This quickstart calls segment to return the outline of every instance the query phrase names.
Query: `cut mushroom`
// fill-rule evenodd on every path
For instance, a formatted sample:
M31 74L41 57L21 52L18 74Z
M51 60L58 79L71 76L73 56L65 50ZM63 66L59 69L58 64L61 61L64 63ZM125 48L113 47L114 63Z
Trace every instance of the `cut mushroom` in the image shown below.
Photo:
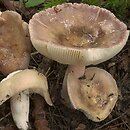
M19 94L17 93L24 91L22 90L30 89L31 92L34 92L39 94L44 97L46 102L50 105L52 106L52 102L50 98L48 90L48 86L46 77L42 74L35 70L24 69L26 70L17 71L12 73L7 76L7 78L3 79L0 84L0 105L6 101L8 99L16 94Z
M34 47L42 54L49 58L57 61L64 64L80 64L84 65L97 64L105 61L111 58L117 54L125 45L128 38L129 32L126 25L115 17L114 14L107 10L106 9L95 6L83 4L76 4L64 3L66 4L59 5L40 12L33 16L29 23L29 28L31 40Z
M24 69L28 68L29 62L30 60L31 44L29 36L28 25L27 23L23 21L21 16L17 12L11 11L5 11L0 13L0 55L0 71L5 75L7 75L12 72L20 69ZM27 89L26 92L22 92L11 99L11 109L13 118L18 128L21 127L21 129L25 130L29 129L24 127L28 125L27 122L29 121L27 121L29 114L29 102L28 98ZM21 109L21 111L17 112L17 108L23 107L21 106L24 106L24 109ZM19 97L18 101L16 97ZM15 110L16 112L18 114L15 114ZM22 112L22 117L20 115ZM24 120L23 118L24 116L25 118ZM20 98L19 95L20 95L21 95ZM22 122L25 121L24 123ZM26 125L22 125L25 124L26 124Z
M74 108L80 110L90 119L96 122L102 121L103 120L110 114L114 107L116 103L118 96L118 89L115 81L111 75L109 73L102 69L100 69L96 67L90 67L85 70L84 76L77 78L74 74L75 72L70 71L66 77L66 79L67 83L66 88L69 98L68 96L67 100L69 99L71 103Z

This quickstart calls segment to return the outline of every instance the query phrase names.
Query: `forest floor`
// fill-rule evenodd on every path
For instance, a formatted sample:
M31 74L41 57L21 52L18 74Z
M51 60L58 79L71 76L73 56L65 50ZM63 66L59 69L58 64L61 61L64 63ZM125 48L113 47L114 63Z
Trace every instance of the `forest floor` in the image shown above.
M68 108L65 102L61 97L61 96L60 92L62 88L62 84L64 76L67 66L56 62L45 57L38 53L34 50L32 51L31 56L30 68L35 68L39 70L41 72L46 73L49 83L49 91L54 104L53 108L49 106L45 103L43 98L36 94L30 95L31 104L30 105L30 113L29 117L30 123L30 129L33 130L89 130L130 130L130 39L128 39L127 43L121 52L117 55L111 59L105 62L98 65L97 66L106 70L113 76L117 83L119 90L119 97L116 105L111 114L104 121L97 123L94 122L88 119L82 112L72 109ZM0 106L0 130L17 130L17 129L13 121L11 113L9 100ZM37 9L31 8L33 9L25 9L21 10L17 11L22 15L24 20L28 22L32 15L37 12ZM2 11L9 9L9 7L5 6L1 2L0 7ZM124 22L128 25L128 29L130 29L130 15ZM1 73L0 77L4 76Z

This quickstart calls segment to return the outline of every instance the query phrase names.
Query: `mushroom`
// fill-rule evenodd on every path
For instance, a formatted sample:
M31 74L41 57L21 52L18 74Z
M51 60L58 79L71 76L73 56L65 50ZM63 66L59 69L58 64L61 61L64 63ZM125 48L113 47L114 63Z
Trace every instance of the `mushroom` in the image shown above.
M74 74L75 78L83 76L85 72L85 66L93 64L94 65L101 63L108 60L116 55L125 45L128 38L129 32L126 25L118 19L116 18L114 14L107 10L106 9L95 6L85 4L81 4L73 3L75 4L68 3L64 3L66 4L58 5L55 7L50 8L35 14L29 22L29 28L30 36L32 43L36 50L45 56L58 62L64 64L70 65L66 72L63 84L62 96L63 94L66 98L65 93L67 82L67 73L74 69L76 70ZM102 121L102 116L101 119Z
M28 68L28 67L30 60L31 44L29 36L28 25L27 23L23 21L21 17L17 12L11 11L5 11L0 13L0 71L5 75L7 75L12 72L20 69L24 69ZM28 123L29 107L29 97L28 90L26 90L26 91L19 94L16 94L15 96L11 98L11 110L13 118L18 128L22 128L23 130L27 130L28 128ZM20 109L18 108L22 107L21 112L17 113ZM21 123L22 125L19 124Z
M84 65L97 64L106 61L116 55L125 45L128 38L129 32L126 25L122 22L117 19L111 12L103 8L95 6L83 4L76 4L64 3L66 4L59 5L40 12L35 14L29 22L29 28L30 36L33 46L42 54L49 58L57 61L64 64L73 64L71 65L79 64Z
M34 92L39 94L43 97L44 97L47 103L52 106L52 103L49 95L48 88L47 80L45 76L41 73L38 72L38 71L31 69L24 69L26 70L21 70L15 71L11 73L5 78L0 82L0 105L2 104L11 97L18 93L23 91L24 90L29 89L31 93L35 93Z
M74 108L80 110L90 119L96 122L98 122L104 120L111 112L114 107L118 97L118 89L116 83L116 82L112 76L106 71L102 69L95 67L90 67L86 69L84 74L81 78L80 76L79 78L80 74L77 78L75 75L75 71L74 69L67 73L66 79L67 85L64 87L66 87L66 91L63 92L66 93L68 94L68 98L66 95L66 100L68 100Z

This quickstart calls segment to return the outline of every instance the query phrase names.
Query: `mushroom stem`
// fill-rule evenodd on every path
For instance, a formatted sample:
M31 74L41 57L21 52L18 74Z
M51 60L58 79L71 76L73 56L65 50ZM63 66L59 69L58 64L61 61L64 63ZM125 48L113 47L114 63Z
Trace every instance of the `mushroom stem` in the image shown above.
M70 72L73 71L73 75L74 74L76 78L79 78L83 76L85 71L85 66L81 65L69 65L66 71L67 75L69 71Z
M29 124L29 90L24 90L24 91L20 93L13 96L10 100L11 104L10 102L11 107L11 111L12 113L13 119L15 123L18 128L24 130L28 130Z
M1 81L0 86L0 105L2 104L8 99L18 93L23 91L24 90L28 89L33 90L31 91L39 94L43 97L44 97L47 103L52 106L53 105L48 92L48 86L46 77L42 74L37 71L32 69L33 70L26 69L25 70L17 71L10 74L5 79Z

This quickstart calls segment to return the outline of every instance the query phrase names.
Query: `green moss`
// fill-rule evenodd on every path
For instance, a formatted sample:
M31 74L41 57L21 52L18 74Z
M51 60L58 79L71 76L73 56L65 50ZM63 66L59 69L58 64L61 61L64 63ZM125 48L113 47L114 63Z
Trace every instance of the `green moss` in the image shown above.
M48 2L47 0L44 4L44 8L46 9L51 7L54 6L64 3L69 2L68 0L49 0Z
M28 8L38 6L40 4L44 3L44 0L23 0L25 7Z
M102 6L100 5L104 2L100 0L81 0L82 3L85 3L91 5Z

